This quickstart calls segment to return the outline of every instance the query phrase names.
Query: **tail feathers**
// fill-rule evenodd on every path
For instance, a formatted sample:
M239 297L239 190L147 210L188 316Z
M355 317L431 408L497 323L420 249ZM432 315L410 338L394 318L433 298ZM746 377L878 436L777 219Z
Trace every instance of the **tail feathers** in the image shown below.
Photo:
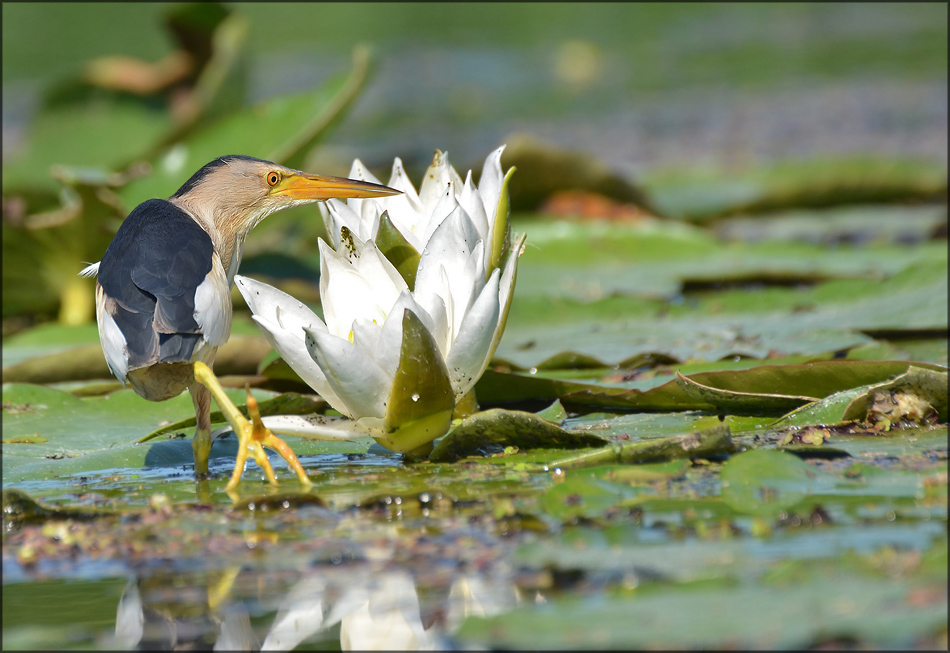
M96 262L87 266L77 274L84 278L90 278L96 276L98 273L100 262Z

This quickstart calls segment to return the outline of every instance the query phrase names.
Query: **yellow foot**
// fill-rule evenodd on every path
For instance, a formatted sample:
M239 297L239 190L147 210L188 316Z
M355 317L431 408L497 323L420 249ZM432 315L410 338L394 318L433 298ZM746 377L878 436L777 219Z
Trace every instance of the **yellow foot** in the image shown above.
M264 471L271 484L278 485L273 470L263 447L274 449L296 473L301 483L309 488L311 483L297 457L286 443L263 425L256 400L251 395L247 387L247 406L251 419L249 423L229 399L208 366L201 362L195 362L194 367L195 379L207 388L215 399L239 440L239 447L234 470L226 489L232 491L239 483L248 457L252 457Z

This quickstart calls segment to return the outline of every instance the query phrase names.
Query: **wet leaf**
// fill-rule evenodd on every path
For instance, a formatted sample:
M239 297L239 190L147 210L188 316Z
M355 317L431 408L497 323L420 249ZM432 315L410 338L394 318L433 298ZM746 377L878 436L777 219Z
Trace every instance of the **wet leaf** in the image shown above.
M758 404L765 413L782 411L808 401L810 396L823 397L839 391L884 380L905 372L910 364L902 361L852 361L840 360L791 365L761 365L749 369L691 374L687 378L694 383L714 389L710 397L687 393L678 380L663 381L663 377L624 384L603 384L540 377L536 375L515 373L504 374L488 371L476 387L478 395L484 403L503 399L514 400L559 398L564 404L653 410L716 410L712 401L733 393L751 392L762 387L781 392L784 396L801 397L794 400L780 399L778 404L770 407L763 401ZM944 370L943 366L919 364L927 369Z
M258 402L258 410L261 416L282 415L306 415L325 410L327 406L326 402L294 393L284 393L270 399ZM143 443L164 435L194 428L197 420L193 416L162 427L137 440L137 443ZM220 423L226 421L221 411L211 411L211 423ZM246 404L236 404L237 409L249 420L249 415Z
M47 442L48 440L38 435L31 436L22 436L10 438L6 438L0 441L3 444L34 444Z
M735 449L727 426L718 426L709 429L671 436L653 438L643 442L613 443L595 450L548 461L542 465L530 468L535 471L546 471L550 469L574 469L618 462L630 464L639 464L682 459L710 458L732 453Z
M437 443L428 459L433 462L452 462L468 456L483 456L498 452L509 446L514 446L522 450L541 448L569 449L599 446L605 441L598 436L567 431L536 414L510 410L493 409L477 413L464 420Z
M562 425L567 417L567 413L559 400L555 400L550 406L538 412L537 415L542 418L558 426Z
M711 405L716 409L724 412L761 414L790 409L817 399L812 397L765 393L743 392L710 387L677 373L676 381L689 397L699 402Z
M791 454L777 451L751 450L734 456L723 465L721 476L723 501L732 508L744 514L773 517L792 508L811 494L834 487L835 480L817 468Z
M948 409L948 371L939 371L911 365L905 373L890 381L872 386L863 394L853 399L844 410L843 419L876 421L886 419L893 423L898 423L905 419L918 425L922 424L931 413L942 422L947 421ZM888 408L882 406L880 401L886 397L895 405Z

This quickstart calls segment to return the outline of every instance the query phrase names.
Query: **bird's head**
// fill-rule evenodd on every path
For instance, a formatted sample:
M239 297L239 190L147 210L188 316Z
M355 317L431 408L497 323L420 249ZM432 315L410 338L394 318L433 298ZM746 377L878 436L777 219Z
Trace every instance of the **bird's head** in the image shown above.
M390 196L401 192L383 185L350 179L309 174L261 159L239 155L227 155L208 163L195 173L169 200L210 221L228 241L233 237L241 238L268 215L286 208L333 198L366 198Z

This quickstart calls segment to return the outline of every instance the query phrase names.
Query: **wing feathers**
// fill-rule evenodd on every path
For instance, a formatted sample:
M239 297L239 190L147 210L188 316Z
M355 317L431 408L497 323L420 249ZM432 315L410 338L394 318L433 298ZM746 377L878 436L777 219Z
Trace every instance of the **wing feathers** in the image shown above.
M203 339L216 346L226 340L230 327L230 296L225 281L223 297L228 310L216 309L214 318L208 311L208 292L196 293L213 273L214 264L221 268L210 237L188 214L166 200L150 200L137 206L124 221L97 268L99 284L110 301L107 311L127 343L128 370L160 362L189 361ZM209 314L206 326L214 326L215 332L210 340L195 317ZM226 316L227 322L224 338L220 338L221 327L217 323L218 316ZM214 301L219 303L223 300L218 297Z

